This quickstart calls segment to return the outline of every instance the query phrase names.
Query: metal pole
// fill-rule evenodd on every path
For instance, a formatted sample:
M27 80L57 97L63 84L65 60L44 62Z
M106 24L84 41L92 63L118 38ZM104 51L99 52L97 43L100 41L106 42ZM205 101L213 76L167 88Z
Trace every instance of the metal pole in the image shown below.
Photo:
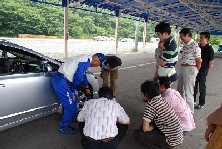
M138 51L138 39L139 25L139 18L137 18L136 21L136 25L135 38L135 50L133 51Z
M118 54L118 30L119 22L120 10L119 10L117 11L116 12L116 24L115 37L115 50L116 48L115 54Z
M68 35L69 37L68 32L68 12L69 4L69 0L67 0L67 5L68 6L64 7L64 41L65 55L65 59L69 58L68 57Z
M143 39L143 50L145 53L146 41L146 37L147 23L147 17L145 17L144 20L144 26Z

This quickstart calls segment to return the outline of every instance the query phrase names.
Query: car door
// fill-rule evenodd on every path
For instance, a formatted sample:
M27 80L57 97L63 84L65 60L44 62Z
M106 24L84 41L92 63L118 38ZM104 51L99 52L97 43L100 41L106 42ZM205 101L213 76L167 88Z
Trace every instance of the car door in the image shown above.
M39 63L37 59L29 58L25 59L21 59L21 63L29 68L29 72L20 72L0 74L0 121L7 118L19 116L18 120L19 120L29 117L33 117L40 114L51 111L55 110L55 107L58 107L58 100L51 83L53 71L49 72L45 69L46 70L41 70L41 63ZM33 115L28 114L33 112ZM10 58L12 59L16 57ZM12 120L15 121L16 119Z

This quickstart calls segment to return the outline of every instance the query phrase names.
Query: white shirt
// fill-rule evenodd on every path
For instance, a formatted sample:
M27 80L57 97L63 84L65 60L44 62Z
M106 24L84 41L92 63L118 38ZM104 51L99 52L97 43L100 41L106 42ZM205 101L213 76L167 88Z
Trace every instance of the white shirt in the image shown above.
M88 55L84 54L82 54L80 55L69 59L64 63L60 67L58 71L59 72L63 74L64 74L65 77L71 82L73 82L73 76L78 67L78 64L81 62L87 62L89 58L91 63L92 59L92 57Z
M184 46L183 47L181 50L182 50L182 55L181 64L183 64L196 65L195 58L200 58L201 56L201 49L200 49L198 44L192 39L186 44L187 43L183 43Z
M92 138L96 140L100 140L111 137L115 137L118 133L118 129L116 125L117 120L122 123L126 123L130 120L128 116L124 110L120 105L120 104L115 101L111 100L109 100L106 98L100 98L98 99L91 99L85 102L84 106L80 112L79 113L77 119L80 121L85 121L85 126L83 130L84 135Z

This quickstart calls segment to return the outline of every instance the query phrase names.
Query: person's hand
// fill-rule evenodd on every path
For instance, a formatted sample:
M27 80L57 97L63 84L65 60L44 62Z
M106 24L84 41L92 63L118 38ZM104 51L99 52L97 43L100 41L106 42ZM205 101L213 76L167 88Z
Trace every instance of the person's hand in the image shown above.
M206 129L205 136L206 141L208 142L210 137L216 128L216 125L212 125L210 126Z
M91 94L89 89L87 88L85 91L86 94Z
M155 81L158 79L158 73L159 72L155 71L153 78Z

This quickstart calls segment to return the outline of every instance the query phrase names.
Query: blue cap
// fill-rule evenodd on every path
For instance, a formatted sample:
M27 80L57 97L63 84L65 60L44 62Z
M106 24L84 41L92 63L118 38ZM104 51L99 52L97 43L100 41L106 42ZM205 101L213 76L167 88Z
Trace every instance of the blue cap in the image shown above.
M101 64L105 62L106 60L106 59L105 55L101 53L97 53L97 55L101 63Z

